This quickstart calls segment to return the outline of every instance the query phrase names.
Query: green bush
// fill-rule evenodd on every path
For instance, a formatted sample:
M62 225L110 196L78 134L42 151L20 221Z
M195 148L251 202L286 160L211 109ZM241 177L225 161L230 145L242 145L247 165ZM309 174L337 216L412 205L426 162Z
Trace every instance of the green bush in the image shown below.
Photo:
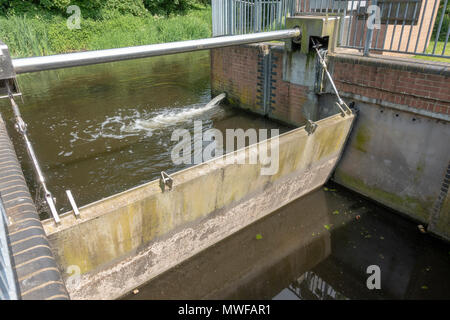
M103 32L101 23L86 19L82 20L82 27L79 29L71 29L67 28L66 21L55 22L48 25L48 36L50 47L54 53L71 52L75 51L88 50L90 41L93 37Z
M126 15L143 16L149 13L159 15L168 15L172 13L183 13L199 4L202 5L210 4L211 0L0 0L0 15L34 15L38 14L42 16L50 14L56 15L65 16L67 8L71 5L75 5L79 6L83 17L95 19L109 19L121 15Z
M21 57L26 56L47 55L52 53L51 47L47 30L47 24L41 20L37 19L30 19L26 17L14 16L7 19L0 17L0 24L3 28L0 28L0 38L4 43L8 44L10 50L13 56Z
M81 29L69 29L66 24L66 17L56 15L50 18L19 16L0 17L0 37L9 47L14 57L22 57L54 54L85 50L91 50L113 48L202 38L211 37L211 9L206 9L189 11L186 15L172 16L165 18L149 16L120 15L111 19L99 20L85 18L81 19Z
M153 14L160 14L167 15L171 13L178 13L186 11L194 5L196 1L192 0L144 0L144 4L147 9Z

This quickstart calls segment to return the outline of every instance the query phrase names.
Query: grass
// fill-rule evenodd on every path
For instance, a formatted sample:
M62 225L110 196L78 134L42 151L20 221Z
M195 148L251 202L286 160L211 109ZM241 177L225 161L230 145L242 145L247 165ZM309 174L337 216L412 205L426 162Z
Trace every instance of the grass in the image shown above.
M210 7L193 10L184 15L172 16L167 18L152 16L139 17L128 15L119 16L112 19L96 21L84 18L81 22L81 29L69 29L64 18L58 16L47 18L31 18L18 16L0 17L0 39L8 45L14 58L56 54L79 51L103 49L186 40L211 37L211 11Z
M445 58L429 56L421 56L417 55L413 58L419 59L433 61L447 62L450 63L450 59L449 58ZM436 45L435 55L436 54L441 54L444 48L444 41L438 41ZM431 54L433 51L435 41L430 41L429 45L426 51L426 53ZM448 43L445 49L445 55L450 56L450 43Z

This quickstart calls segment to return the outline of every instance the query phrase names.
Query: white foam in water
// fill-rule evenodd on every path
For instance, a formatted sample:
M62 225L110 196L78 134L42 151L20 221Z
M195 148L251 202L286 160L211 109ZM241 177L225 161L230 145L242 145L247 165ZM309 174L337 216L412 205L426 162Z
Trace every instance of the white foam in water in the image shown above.
M185 122L190 121L204 113L217 107L226 94L222 94L213 99L207 104L201 107L197 104L182 108L175 109L173 108L167 109L148 115L143 115L135 109L131 115L126 115L122 114L122 110L119 110L119 114L106 118L99 126L92 127L92 125L80 132L71 132L72 139L70 141L71 145L78 141L92 142L100 138L123 139L127 137L138 136L144 132L146 136L151 136L154 130L176 125ZM129 112L131 110L124 110Z
M134 132L143 130L151 132L156 129L163 128L169 126L175 125L184 122L189 121L198 116L208 111L217 107L219 103L226 95L222 94L213 99L209 103L204 106L199 108L194 105L186 108L175 110L171 109L167 109L163 111L157 115L149 119L136 119L134 123L129 127L125 128L130 132Z

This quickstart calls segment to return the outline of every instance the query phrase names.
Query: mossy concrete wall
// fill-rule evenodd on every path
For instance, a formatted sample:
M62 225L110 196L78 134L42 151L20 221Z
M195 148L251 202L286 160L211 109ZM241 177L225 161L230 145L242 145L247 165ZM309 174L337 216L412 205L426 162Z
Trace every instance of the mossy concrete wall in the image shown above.
M445 122L365 103L357 102L360 113L342 160L335 173L334 178L337 182L396 210L402 212L423 223L428 223L432 214L434 203L439 195L449 156L448 141L450 141L450 130Z
M316 131L310 135L303 127L279 136L279 169L276 174L266 176L260 175L261 164L226 164L222 157L173 174L174 188L162 193L157 180L87 206L81 209L81 219L76 220L72 213L63 214L61 225L56 226L52 220L44 221L44 226L57 261L62 270L79 269L82 277L68 279L69 273L65 274L67 287L72 299L106 299L117 298L145 282L245 226L324 184L329 177L341 153L354 119L353 115L342 117L338 115L318 121ZM250 154L257 153L261 143L236 151L235 155L247 159Z
M330 69L341 94L349 103L354 101L359 111L358 119L341 162L335 172L334 179L341 184L402 213L427 226L429 231L443 238L450 239L450 211L448 205L448 196L450 149L450 65L445 63L422 62L411 59L377 58L346 54L335 54L329 57ZM321 96L323 104L329 104L334 97ZM331 92L329 84L326 91Z

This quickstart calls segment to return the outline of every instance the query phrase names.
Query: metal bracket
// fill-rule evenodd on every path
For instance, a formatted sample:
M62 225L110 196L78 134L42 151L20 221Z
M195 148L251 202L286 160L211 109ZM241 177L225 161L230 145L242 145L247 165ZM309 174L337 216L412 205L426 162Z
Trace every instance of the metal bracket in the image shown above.
M305 129L307 131L308 135L310 135L314 133L318 126L318 125L310 120L308 120L306 124Z
M66 190L66 194L68 198L72 208L75 216L77 219L82 217L81 216L80 213L73 196L70 190Z
M166 186L170 189L168 190L172 190L173 184L173 178L165 172L163 171L161 172L160 183L160 187L163 193L165 190Z

